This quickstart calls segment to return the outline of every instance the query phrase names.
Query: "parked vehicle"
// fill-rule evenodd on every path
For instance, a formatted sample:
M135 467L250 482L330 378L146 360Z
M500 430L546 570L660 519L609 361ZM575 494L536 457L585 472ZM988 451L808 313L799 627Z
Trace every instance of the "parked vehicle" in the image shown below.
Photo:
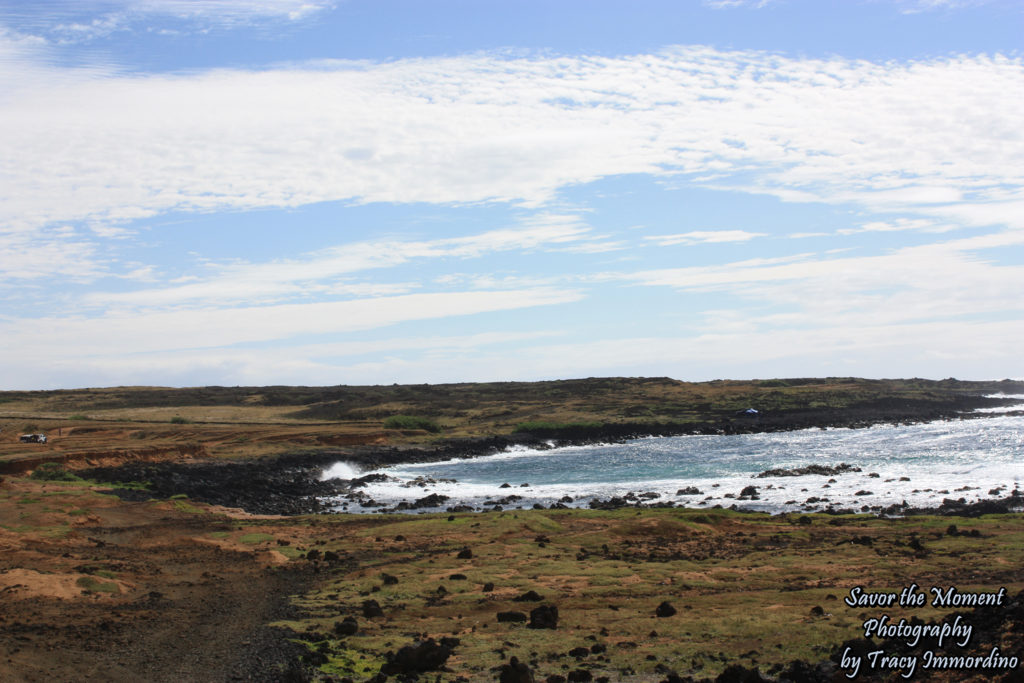
M20 436L20 442L25 443L41 443L45 444L47 442L47 438L45 434L38 433L40 434L24 434Z

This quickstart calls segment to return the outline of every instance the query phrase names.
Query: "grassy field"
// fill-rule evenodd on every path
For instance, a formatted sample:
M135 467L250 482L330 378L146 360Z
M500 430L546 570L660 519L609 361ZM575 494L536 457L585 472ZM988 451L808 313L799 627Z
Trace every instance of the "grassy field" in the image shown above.
M370 444L435 443L444 439L512 434L523 429L557 430L561 427L626 426L641 432L653 425L682 425L731 420L737 411L753 408L764 414L839 416L850 410L888 411L946 409L963 395L1024 392L1024 383L836 378L689 383L665 378L596 378L548 382L338 387L206 387L185 389L138 387L49 391L0 392L0 462L51 455L74 467L141 459L155 460L263 455L299 449L328 448ZM46 432L48 444L20 444L19 433Z
M495 681L494 669L514 656L531 667L539 680L580 670L611 681L662 681L668 672L712 678L735 662L775 674L794 660L821 662L842 642L860 635L863 621L874 616L944 619L951 610L848 607L843 600L854 586L893 593L910 584L987 591L1005 587L1012 595L1024 588L1024 515L992 515L971 519L926 516L891 520L860 516L746 514L727 510L654 509L509 511L459 515L260 517L231 514L186 499L125 503L85 482L47 482L10 476L0 487L0 585L7 606L0 610L0 633L15 620L28 635L10 662L20 674L45 669L54 635L71 633L73 624L89 625L88 639L56 641L87 659L107 640L146 638L155 615L184 632L208 610L234 610L225 590L256 600L246 589L285 569L311 577L289 601L301 611L270 623L288 629L316 680L367 680L378 672L390 653L415 640L457 638L445 670L429 673L428 681ZM498 621L498 612L529 612L542 604L558 607L556 629L531 629L526 623ZM355 618L355 632L343 636L336 627L347 617ZM381 616L365 617L364 602L377 601ZM669 617L656 614L665 601L677 611ZM158 606L139 603L153 593L163 596ZM539 601L517 601L532 590ZM95 630L104 619L119 626ZM31 599L34 615L20 607Z
M404 645L430 638L453 646L444 669L430 672L426 680L448 683L497 680L497 668L515 656L543 679L661 682L671 673L710 680L735 663L777 674L795 660L820 663L841 643L861 635L863 621L882 612L843 604L852 587L895 592L911 584L982 591L1024 591L1024 514L1005 514L966 518L747 514L721 509L509 510L470 514L262 517L213 507L182 496L131 503L86 480L43 480L28 475L49 459L72 471L127 462L232 458L323 448L442 443L445 439L615 425L682 424L733 420L737 411L825 416L859 410L870 415L913 408L950 410L963 395L1024 392L1022 383L837 378L694 383L663 379L612 378L547 382L368 387L215 387L177 389L143 387L0 393L0 652L9 680L245 680L259 666L284 679L302 668L317 681L368 680ZM1021 650L1023 617L970 645ZM498 621L499 612L529 613L544 605L557 607L557 628L530 628L527 621ZM891 618L944 619L949 609L885 610ZM46 432L48 444L19 443L23 432ZM261 640L269 624L285 629L285 639ZM962 672L945 673L933 680L966 680ZM365 603L372 600L381 608L376 617ZM658 616L663 602L675 613Z

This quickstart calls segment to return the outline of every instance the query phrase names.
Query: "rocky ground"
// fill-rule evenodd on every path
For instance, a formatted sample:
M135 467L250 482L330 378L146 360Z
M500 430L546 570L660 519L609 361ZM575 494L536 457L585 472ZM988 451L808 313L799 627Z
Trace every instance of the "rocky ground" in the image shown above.
M609 441L647 434L728 433L950 418L993 401L967 394L947 401L880 400L853 408L807 408L675 423L565 425L498 435L445 440L436 444L360 445L382 440L374 424L351 438L332 426L303 452L267 458L213 460L174 432L116 426L143 447L154 434L175 462L101 451L103 426L85 426L97 440L88 457L43 456L74 468L104 463L123 466L73 470L91 481L36 479L20 454L0 475L0 679L16 681L269 681L346 680L513 681L809 681L846 680L840 655L865 651L861 625L877 611L844 606L841 599L856 584L894 591L911 583L986 591L1007 588L1006 603L961 615L976 627L970 645L952 654L988 653L993 647L1023 657L1024 521L1014 497L968 508L952 505L890 520L861 515L758 515L730 511L641 508L630 502L603 510L513 510L433 515L318 515L317 497L345 490L346 483L318 481L320 470L340 458L373 468L399 462L469 457L523 443ZM913 680L1022 680L1020 670L916 672ZM203 427L221 443L246 443L246 426ZM924 607L903 614L935 623L952 619L955 611ZM924 651L876 639L872 646L903 657ZM863 670L860 679L904 680L899 670ZM277 433L264 426L253 427L268 444ZM288 426L289 439L301 439L300 427Z

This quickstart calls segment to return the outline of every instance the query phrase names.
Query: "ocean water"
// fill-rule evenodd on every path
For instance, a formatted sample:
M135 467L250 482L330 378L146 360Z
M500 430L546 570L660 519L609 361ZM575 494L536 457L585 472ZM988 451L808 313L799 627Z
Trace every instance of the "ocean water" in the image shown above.
M528 508L537 503L547 506L567 496L573 499L570 507L587 507L592 499L643 495L648 503L670 502L689 507L736 506L771 512L824 510L830 507L858 509L906 503L912 506L938 506L945 498L975 500L1005 496L1024 482L1024 416L1010 412L1024 410L1024 403L999 409L986 409L984 417L901 426L883 425L861 429L817 429L765 434L644 438L621 444L557 447L546 450L516 447L498 454L466 460L401 465L379 470L391 479L361 489L377 503L389 507L436 493L450 498L443 505L419 511L436 511L460 504L488 510L494 502L513 494L521 499L502 503L504 509ZM832 475L755 478L758 473L775 468L791 469L814 464L834 466L844 462L862 470ZM352 464L341 462L324 472L324 478L350 478L363 474ZM362 513L377 510L346 500L335 500L336 509ZM738 500L741 490L750 485L758 486L759 500ZM679 495L679 489L697 487L698 495Z

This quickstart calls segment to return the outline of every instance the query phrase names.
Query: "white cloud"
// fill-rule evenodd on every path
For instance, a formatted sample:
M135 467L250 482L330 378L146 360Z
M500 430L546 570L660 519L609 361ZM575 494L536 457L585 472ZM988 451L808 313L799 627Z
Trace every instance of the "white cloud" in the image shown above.
M524 219L520 227L493 230L470 236L430 240L380 240L343 244L318 250L303 257L260 263L207 264L216 274L203 278L193 278L184 284L121 292L93 292L85 297L85 303L94 306L122 305L156 307L190 304L224 306L273 302L287 299L329 295L335 297L396 295L417 289L417 283L397 283L387 284L348 282L345 277L366 270L396 267L413 261L429 259L467 259L504 251L560 250L575 247L586 250L589 246L597 250L605 244L588 236L589 228L576 216L565 214L540 214Z
M566 186L617 174L696 175L703 183L772 194L786 200L844 202L908 214L926 212L940 221L986 220L1013 213L1024 185L1024 138L1017 116L1024 75L1020 60L996 56L968 56L904 63L793 59L771 54L691 47L628 57L501 58L482 55L372 63L331 63L297 68L149 76L70 71L31 63L28 71L4 62L0 80L17 85L0 102L0 115L9 123L1 132L0 180L9 197L0 219L10 229L30 230L56 221L131 219L173 210L202 211L290 206L330 200L451 203L506 201L541 206Z
M12 11L0 9L0 21L47 42L62 44L84 43L105 38L122 31L152 30L165 35L188 31L205 31L212 27L235 28L270 22L290 22L302 20L335 6L335 0L48 0L35 6ZM155 28L151 25L156 21L165 22L169 19L184 22L172 28L165 25Z
M748 7L758 9L771 5L774 0L703 0L703 4L714 9L728 9L740 7Z
M122 5L131 11L148 14L163 14L181 17L225 18L230 19L261 17L280 17L296 20L332 7L337 3L332 0L123 0Z
M956 10L971 7L976 7L1001 1L999 0L896 0L897 4L901 6L904 13L916 13L928 11L943 10Z
M1024 232L1009 232L894 250L883 255L824 258L813 255L783 259L751 260L721 265L642 271L621 276L644 285L669 287L685 292L726 292L759 306L785 311L781 313L748 315L746 323L761 328L778 327L812 329L832 326L841 327L899 325L933 320L962 321L966 316L1007 315L1018 319L1024 311L1024 300L1018 294L1024 290L1024 266L995 264L979 255L981 251L1024 245Z
M58 229L39 230L35 233L5 233L0 229L0 290L30 281L39 281L59 275L63 278L81 281L90 280L107 273L107 263L100 255L98 246L94 240L83 237L74 231Z
M665 235L645 236L644 239L652 241L661 246L702 244L715 243L730 243L745 242L755 238L765 236L765 233L756 233L740 230L718 230L716 231L693 231L685 233Z
M579 292L549 288L535 288L520 290L411 294L402 296L316 303L156 312L142 315L132 312L111 312L99 317L41 317L30 320L0 320L0 335L5 339L5 354L29 364L66 358L113 357L161 351L175 351L290 339L311 334L339 334L380 328L404 322L442 318L574 302L583 297Z

